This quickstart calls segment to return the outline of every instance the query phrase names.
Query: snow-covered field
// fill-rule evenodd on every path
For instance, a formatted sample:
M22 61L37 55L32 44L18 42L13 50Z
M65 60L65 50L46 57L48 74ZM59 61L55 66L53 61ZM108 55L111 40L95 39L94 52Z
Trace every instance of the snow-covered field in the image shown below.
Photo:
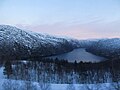
M18 81L14 80L11 80L1 79L0 88L0 90L120 90L120 84L112 84L108 83L100 84L47 84L43 83L31 82L24 81L16 80Z

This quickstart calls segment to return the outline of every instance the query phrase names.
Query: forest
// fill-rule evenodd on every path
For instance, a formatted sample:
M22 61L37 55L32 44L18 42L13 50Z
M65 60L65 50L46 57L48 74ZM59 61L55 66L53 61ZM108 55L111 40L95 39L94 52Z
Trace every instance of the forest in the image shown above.
M116 82L120 81L120 60L110 60L99 62L100 63L82 62L83 61L79 62L75 61L73 64L73 62L69 62L66 60L58 60L58 58L55 59L55 60L48 58L41 58L36 60L32 59L31 59L24 61L16 60L18 61L12 60L14 61L5 61L1 62L1 67L3 64L4 70L4 74L6 77L6 79L19 80L29 81L33 82L48 83L65 84L89 84L106 83Z

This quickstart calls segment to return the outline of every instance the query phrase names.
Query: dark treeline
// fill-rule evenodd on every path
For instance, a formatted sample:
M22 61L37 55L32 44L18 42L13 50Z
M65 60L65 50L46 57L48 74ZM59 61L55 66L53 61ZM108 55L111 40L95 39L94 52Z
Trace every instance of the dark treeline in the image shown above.
M4 73L6 76L6 78L18 80L32 81L46 83L55 83L60 84L67 83L101 83L114 82L118 82L120 79L120 60L109 60L97 63L85 62L79 62L79 63L75 61L74 63L70 62L69 62L66 60L59 60L56 58L55 60L47 58L43 58L39 60L20 61L8 61L4 63L4 68L5 66Z

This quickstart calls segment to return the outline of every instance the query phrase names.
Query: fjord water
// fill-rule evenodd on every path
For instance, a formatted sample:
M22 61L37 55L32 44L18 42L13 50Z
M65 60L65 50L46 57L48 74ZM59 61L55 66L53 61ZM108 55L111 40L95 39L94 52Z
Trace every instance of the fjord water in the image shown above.
M73 51L59 55L49 57L49 58L53 58L53 59L57 58L61 60L61 59L68 60L70 62L74 62L76 60L78 62L82 61L85 62L99 62L105 60L105 58L103 57L97 56L91 53L86 51L85 48L77 48L79 49L74 49Z

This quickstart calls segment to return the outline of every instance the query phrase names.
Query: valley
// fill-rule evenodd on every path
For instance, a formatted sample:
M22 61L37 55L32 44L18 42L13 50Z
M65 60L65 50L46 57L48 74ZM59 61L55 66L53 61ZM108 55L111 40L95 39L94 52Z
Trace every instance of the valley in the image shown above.
M97 86L93 86L95 87L99 86L96 84L101 83L101 84L105 83L109 83L103 85L107 85L111 83L118 83L120 78L120 45L120 39L118 38L107 39L85 40L80 40L68 38L64 38L48 35L38 33L30 32L20 29L19 28L7 25L0 25L0 78L3 83L0 84L4 89L2 90L16 90L15 88L17 88L16 82L18 82L18 86L19 88L21 84L25 89L25 90L38 90L42 88L41 90L50 90L49 86L54 85L52 88L56 86L57 85L65 85L64 87L68 86L68 88L73 88L73 85L80 84L78 85L84 84L85 88L89 88L90 84L95 84ZM37 89L35 89L33 85L35 85L35 87L40 87ZM37 84L32 84L35 82ZM11 88L11 86L16 86ZM24 83L19 83L19 82L23 82ZM85 85L89 84L88 86Z

